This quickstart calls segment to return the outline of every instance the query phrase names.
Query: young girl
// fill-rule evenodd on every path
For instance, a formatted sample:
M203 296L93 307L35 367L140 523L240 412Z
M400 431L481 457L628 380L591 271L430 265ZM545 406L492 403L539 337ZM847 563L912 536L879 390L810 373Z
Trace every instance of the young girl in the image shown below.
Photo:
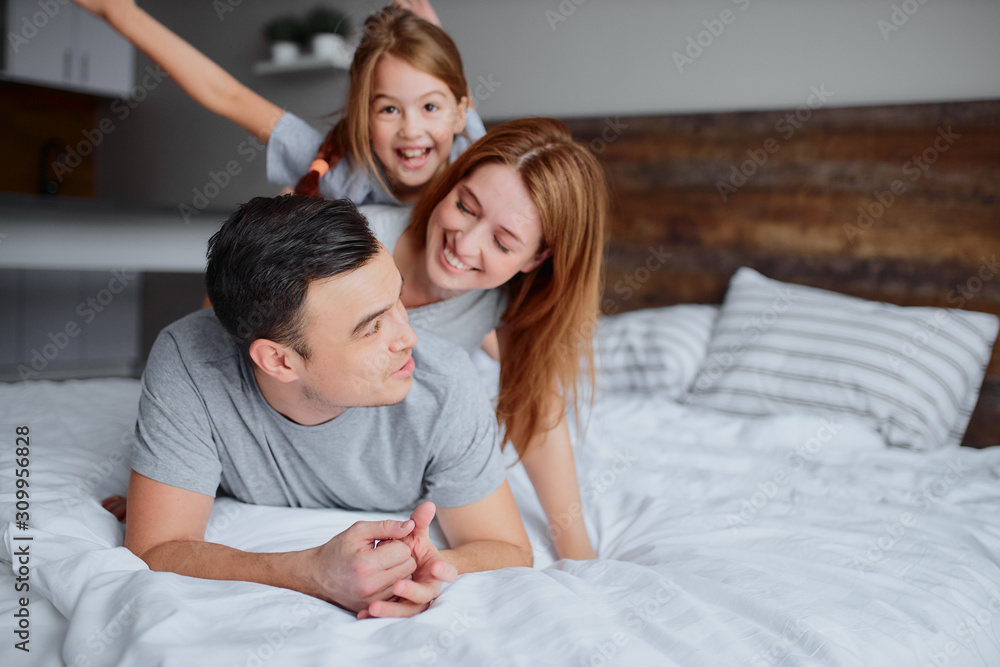
M425 20L401 6L389 6L367 18L351 67L349 93L344 115L325 138L300 119L256 94L129 0L76 0L79 4L106 21L163 68L197 103L236 123L269 145L267 160L268 178L273 184L296 185L298 191L327 198L347 197L358 203L398 204L415 202L426 185L485 130L477 114L469 106L468 89L458 48L436 23L437 17L425 0L399 1L431 20Z

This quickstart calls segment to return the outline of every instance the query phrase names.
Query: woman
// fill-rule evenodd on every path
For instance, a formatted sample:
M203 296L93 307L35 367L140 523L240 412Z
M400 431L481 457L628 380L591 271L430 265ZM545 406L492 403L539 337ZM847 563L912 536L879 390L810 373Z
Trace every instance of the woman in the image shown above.
M405 281L403 300L412 322L473 351L481 344L488 350L497 344L501 369L497 416L504 429L501 444L513 443L547 515L559 557L584 559L596 557L586 533L566 416L566 406L577 404L582 357L586 376L593 383L592 339L599 306L609 196L603 171L592 154L574 141L564 124L551 119L527 118L500 124L465 151L428 189L408 218L405 209L366 210L377 237L392 253Z

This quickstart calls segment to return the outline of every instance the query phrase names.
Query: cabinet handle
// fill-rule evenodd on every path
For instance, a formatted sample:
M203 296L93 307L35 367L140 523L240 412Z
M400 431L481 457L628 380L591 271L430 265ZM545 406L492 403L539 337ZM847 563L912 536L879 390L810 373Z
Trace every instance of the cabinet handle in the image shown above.
M64 70L63 77L64 81L69 81L72 79L72 75L71 71L72 67L72 54L70 49L64 50L63 65Z
M83 51L81 58L81 79L83 83L88 83L89 79L89 52Z

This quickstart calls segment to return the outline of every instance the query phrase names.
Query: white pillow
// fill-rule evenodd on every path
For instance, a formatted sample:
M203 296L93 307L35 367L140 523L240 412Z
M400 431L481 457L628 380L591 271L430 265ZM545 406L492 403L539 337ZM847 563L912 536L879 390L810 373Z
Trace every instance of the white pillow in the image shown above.
M595 363L597 367L597 388L606 392L662 392L675 400L681 400L696 375L705 356L719 307L714 305L684 304L672 306L639 310L605 317L600 320L595 338Z
M876 427L890 445L926 450L960 444L976 401L998 329L998 318L989 314L942 308L904 307L861 299L824 290L774 281L746 267L739 269L731 280L706 359L684 402L740 415L765 415L793 411L837 415L856 415Z

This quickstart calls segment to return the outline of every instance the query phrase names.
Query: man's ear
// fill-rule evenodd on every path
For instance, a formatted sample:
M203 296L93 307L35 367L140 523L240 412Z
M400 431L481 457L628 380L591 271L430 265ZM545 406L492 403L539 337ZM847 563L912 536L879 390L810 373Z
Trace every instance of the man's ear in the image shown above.
M299 378L298 369L302 362L301 356L289 347L267 339L257 339L250 343L249 354L253 362L263 371L280 382L290 382Z
M546 248L546 249L538 253L519 270L524 273L529 273L537 268L546 260L552 256L552 252L551 248Z

